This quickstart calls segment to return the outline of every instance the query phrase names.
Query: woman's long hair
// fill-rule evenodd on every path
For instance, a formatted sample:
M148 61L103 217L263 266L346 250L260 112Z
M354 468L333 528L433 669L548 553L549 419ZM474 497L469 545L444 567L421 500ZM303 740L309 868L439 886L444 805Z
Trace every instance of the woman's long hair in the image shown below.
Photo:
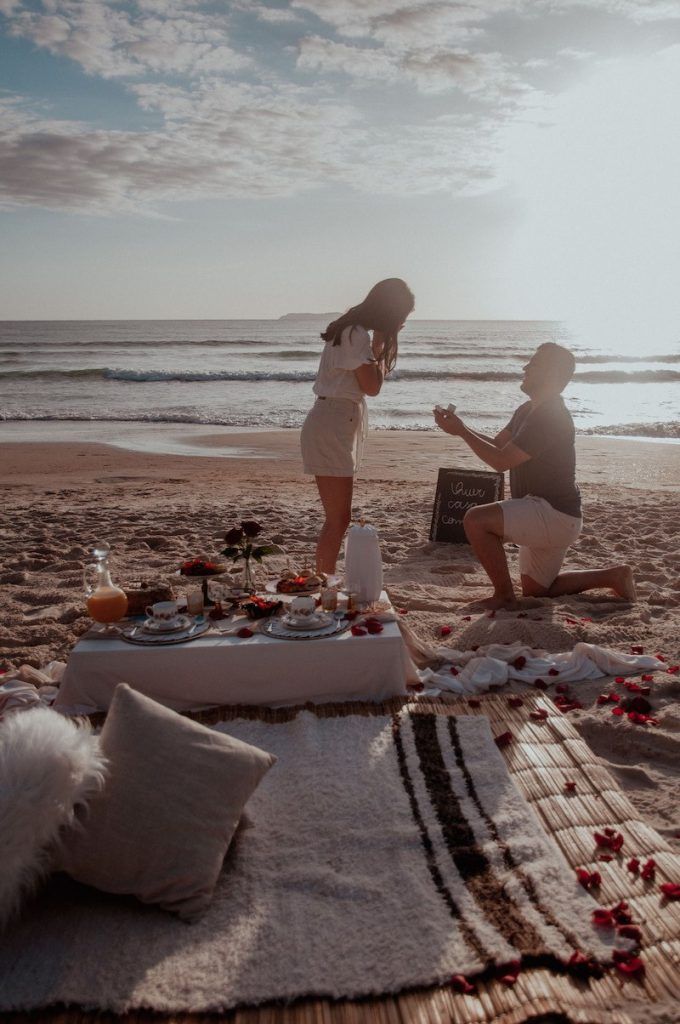
M325 341L339 346L343 329L348 326L362 326L368 330L376 330L383 334L385 343L381 358L384 359L386 372L392 370L396 363L398 351L398 332L415 305L414 295L403 280L398 278L390 278L381 281L372 287L365 299L329 324L320 337Z

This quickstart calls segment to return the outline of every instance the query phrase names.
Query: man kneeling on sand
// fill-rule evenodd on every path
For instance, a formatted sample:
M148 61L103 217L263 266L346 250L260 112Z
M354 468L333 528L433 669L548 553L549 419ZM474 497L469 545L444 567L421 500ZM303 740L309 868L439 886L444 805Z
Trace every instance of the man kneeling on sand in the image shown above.
M468 429L457 415L436 408L434 415L437 425L448 434L462 438L479 458L498 472L510 471L511 499L471 508L464 517L464 528L469 541L493 585L493 595L480 603L490 609L515 606L516 598L503 547L504 540L519 545L519 564L523 596L554 597L607 587L624 600L635 601L635 587L631 568L627 565L559 573L567 550L579 537L582 526L580 493L575 481L575 434L573 421L560 394L574 375L575 361L570 350L551 342L540 346L525 367L521 388L530 398L516 410L507 426L494 439Z

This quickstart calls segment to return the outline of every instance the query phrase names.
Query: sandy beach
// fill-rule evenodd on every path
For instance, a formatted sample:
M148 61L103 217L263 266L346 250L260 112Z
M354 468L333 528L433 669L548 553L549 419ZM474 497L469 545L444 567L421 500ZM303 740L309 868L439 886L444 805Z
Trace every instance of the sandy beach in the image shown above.
M319 510L314 482L301 474L297 431L238 433L165 427L162 445L157 434L142 451L76 439L52 443L1 443L0 480L4 512L0 534L0 669L46 666L52 660L65 661L72 646L89 625L82 593L82 568L88 561L87 549L97 537L113 545L112 570L116 582L130 584L143 579L178 583L174 573L180 560L196 555L216 556L224 530L247 515L263 521L267 535L283 542L294 565L312 560ZM460 650L485 643L517 640L552 651L570 650L576 641L588 641L627 652L638 643L650 654L663 654L669 666L680 663L680 510L677 445L591 437L578 438L578 474L584 496L586 528L566 563L575 568L628 560L635 569L640 600L633 606L602 592L562 599L527 602L522 612L501 612L493 620L470 609L471 602L488 592L485 577L468 547L432 544L428 537L438 467L477 466L473 456L431 432L382 432L372 433L355 493L355 513L371 521L380 532L387 587L395 605L407 609L407 623L422 641L437 642L442 624L452 628L444 643ZM574 685L584 709L568 712L579 732L608 765L650 825L680 847L677 791L680 757L680 676L663 672L655 674L649 699L659 726L641 726L611 715L612 705L597 705L597 694L617 687L607 680ZM153 447L189 451L190 455L154 453ZM511 568L516 568L516 553L509 549ZM271 561L272 573L282 559Z

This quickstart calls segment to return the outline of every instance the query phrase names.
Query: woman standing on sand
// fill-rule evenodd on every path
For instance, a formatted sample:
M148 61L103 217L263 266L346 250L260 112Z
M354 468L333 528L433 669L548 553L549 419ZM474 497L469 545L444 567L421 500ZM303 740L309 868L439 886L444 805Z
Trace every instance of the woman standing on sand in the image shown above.
M354 476L358 470L368 423L365 395L375 396L380 392L384 378L396 364L399 331L414 307L414 296L404 281L398 278L390 278L375 284L363 301L329 324L321 336L325 343L313 389L317 398L303 425L301 439L304 472L315 477L325 515L325 519L317 543L316 572L334 573L342 539L350 522Z

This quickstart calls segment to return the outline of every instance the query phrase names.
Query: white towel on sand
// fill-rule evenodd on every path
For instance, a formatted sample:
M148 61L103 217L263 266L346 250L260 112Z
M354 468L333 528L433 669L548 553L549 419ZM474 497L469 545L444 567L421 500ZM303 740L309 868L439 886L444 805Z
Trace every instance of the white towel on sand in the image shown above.
M629 655L584 642L577 643L571 652L553 653L533 649L518 642L510 645L492 644L483 646L474 651L459 651L441 646L434 652L444 663L438 670L426 669L419 671L418 676L429 692L446 690L458 694L474 694L502 685L511 680L518 680L530 683L542 678L547 682L574 682L616 675L630 675L643 672L658 671L666 666L656 657L644 655ZM550 669L556 669L560 676L550 677ZM451 673L451 666L459 669L457 676Z

